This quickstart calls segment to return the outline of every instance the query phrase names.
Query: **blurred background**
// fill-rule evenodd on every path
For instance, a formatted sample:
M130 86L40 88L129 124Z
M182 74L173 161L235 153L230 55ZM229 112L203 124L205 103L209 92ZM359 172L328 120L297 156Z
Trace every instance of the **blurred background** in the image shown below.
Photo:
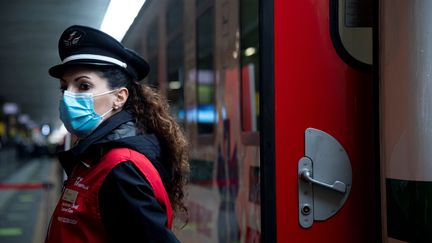
M0 41L0 207L0 242L43 242L50 215L59 195L63 173L54 156L57 151L64 149L67 133L58 117L59 84L57 80L49 76L47 70L52 66L59 63L57 48L58 39L63 30L74 24L85 25L100 29L112 35L120 41L144 3L144 0L128 0L124 1L96 0L89 1L85 0L64 1L48 0L33 1L29 0L15 0L0 2L0 21L2 28L2 37Z

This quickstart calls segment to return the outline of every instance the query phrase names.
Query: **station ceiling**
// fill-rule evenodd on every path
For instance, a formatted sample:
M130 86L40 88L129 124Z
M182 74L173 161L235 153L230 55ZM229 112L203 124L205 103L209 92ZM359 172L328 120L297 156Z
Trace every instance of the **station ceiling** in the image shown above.
M0 21L1 25L0 52L0 104L11 102L18 104L20 113L29 115L32 120L39 124L48 123L55 127L61 125L58 116L58 101L60 94L58 81L48 75L48 68L59 63L57 48L58 39L63 30L72 24L88 25L99 29L110 0L71 0L67 1L51 0L7 0L0 2Z

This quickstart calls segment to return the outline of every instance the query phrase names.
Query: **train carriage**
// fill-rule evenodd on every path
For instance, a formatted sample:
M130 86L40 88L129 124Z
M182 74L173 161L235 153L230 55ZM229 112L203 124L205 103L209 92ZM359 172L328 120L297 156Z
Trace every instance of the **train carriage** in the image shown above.
M191 145L191 172L186 201L189 212L187 225L175 232L182 242L376 242L423 241L429 220L418 222L419 218L404 215L413 204L422 207L418 212L428 216L424 204L406 200L417 189L425 199L429 195L417 188L428 187L401 172L396 173L393 164L403 169L405 154L389 158L387 154L395 154L390 146L408 123L408 131L418 131L415 123L405 122L398 108L391 108L400 92L412 107L402 106L401 111L416 109L416 99L405 93L402 77L411 77L415 71L402 67L395 72L397 64L407 64L402 55L394 55L392 51L398 48L409 52L416 46L392 41L391 37L408 31L408 26L402 25L402 32L390 22L395 21L413 23L413 26L426 26L426 13L416 18L406 13L428 3L420 0L411 3L400 1L392 9L390 1L354 0L157 0L147 0L122 42L126 45L139 51L148 59L152 69L146 82L158 89L169 99L174 114L182 124ZM403 147L403 142L426 141L428 137L418 133L413 137L406 137L396 144ZM420 27L413 32L413 38L420 36L419 42L429 40ZM391 80L398 80L397 92L392 94ZM413 221L422 227L419 233L409 227ZM388 121L395 118L400 120L399 126L391 126ZM415 87L425 87L426 75ZM428 157L426 152L419 153L419 157ZM422 174L421 179L428 180L427 174ZM427 67L417 69L421 74ZM417 60L426 60L419 54ZM416 115L421 122L424 116ZM380 83L386 89L379 90Z

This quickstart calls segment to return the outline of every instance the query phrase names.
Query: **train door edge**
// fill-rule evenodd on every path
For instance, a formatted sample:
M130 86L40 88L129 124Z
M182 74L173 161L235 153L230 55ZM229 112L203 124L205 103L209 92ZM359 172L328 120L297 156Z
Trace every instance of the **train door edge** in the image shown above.
M274 4L272 0L259 0L259 36L260 44L259 48L260 58L260 89L261 96L260 103L260 118L261 122L260 141L261 159L260 171L261 203L261 242L276 242L276 192L275 169L275 131L274 120L275 116L274 109L274 18Z

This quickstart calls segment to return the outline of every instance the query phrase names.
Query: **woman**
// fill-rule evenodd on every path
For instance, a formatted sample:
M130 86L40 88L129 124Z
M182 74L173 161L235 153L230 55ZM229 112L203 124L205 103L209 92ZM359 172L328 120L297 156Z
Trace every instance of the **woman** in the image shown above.
M60 117L67 129L77 140L73 149L60 153L59 159L68 176L62 195L52 217L45 242L179 242L171 230L173 211L178 213L186 210L182 202L184 187L188 170L187 142L179 126L169 113L167 102L150 88L137 83L149 73L149 67L145 60L134 52L124 47L112 37L98 30L83 26L71 26L62 33L59 42L59 52L62 63L49 69L49 75L60 79L60 88L63 96L60 102Z

